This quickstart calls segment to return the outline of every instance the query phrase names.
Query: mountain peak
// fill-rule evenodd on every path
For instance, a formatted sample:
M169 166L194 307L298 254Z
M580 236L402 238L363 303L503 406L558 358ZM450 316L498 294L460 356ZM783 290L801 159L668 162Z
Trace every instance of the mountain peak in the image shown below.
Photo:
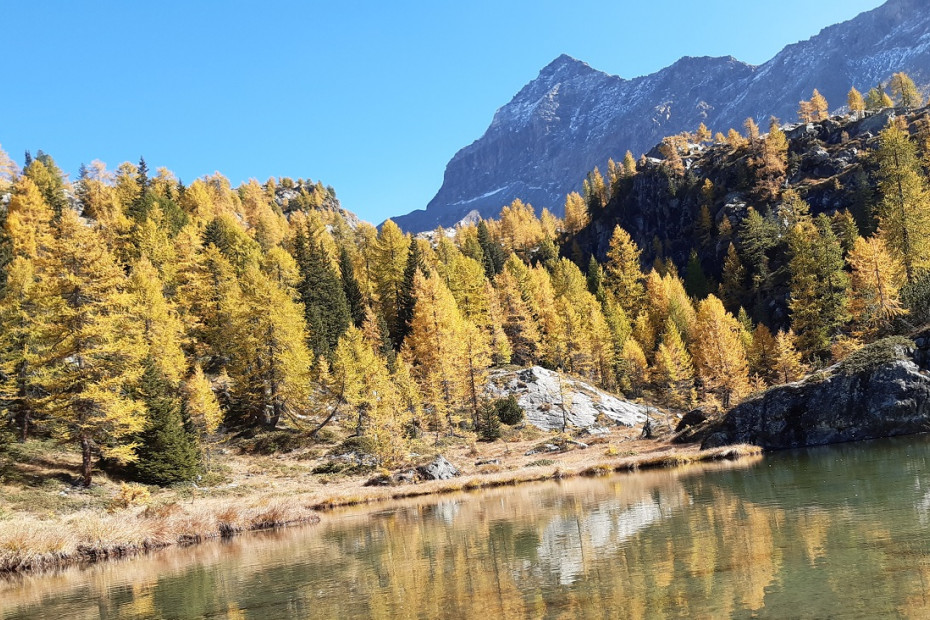
M571 56L563 53L552 61L541 70L539 76L541 78L557 75L572 75L584 71L599 72L591 67L586 63Z
M746 117L795 119L799 101L809 97L815 87L837 108L843 103L851 85L863 92L898 71L907 72L921 87L930 81L930 0L891 0L844 23L827 27L811 38L788 46L761 66L750 65L731 57L684 57L655 73L627 80L600 71L564 53L553 60L507 104L499 108L484 136L459 151L447 165L442 186L425 211L394 219L403 228L415 231L453 225L472 210L491 218L515 198L560 213L567 192L579 191L586 174L609 159L621 160L628 149L636 156L649 150L666 136L695 129L702 123L715 132L741 126Z

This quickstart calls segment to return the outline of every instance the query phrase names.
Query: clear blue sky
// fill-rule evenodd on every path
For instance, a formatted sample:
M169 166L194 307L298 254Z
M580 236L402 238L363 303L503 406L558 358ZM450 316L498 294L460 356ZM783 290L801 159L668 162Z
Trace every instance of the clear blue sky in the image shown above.
M629 78L654 72L684 55L730 55L758 65L787 44L811 37L824 27L880 5L881 0L759 0L742 4L727 0L645 2L619 1L469 1L195 2L97 2L0 0L3 64L0 74L0 145L21 164L25 149L46 151L74 178L80 163L100 158L111 168L144 155L151 169L165 165L186 182L218 170L234 182L284 176L310 178L334 186L344 206L372 223L425 205L440 186L445 165L457 150L482 136L494 113L556 56L565 52L603 71Z

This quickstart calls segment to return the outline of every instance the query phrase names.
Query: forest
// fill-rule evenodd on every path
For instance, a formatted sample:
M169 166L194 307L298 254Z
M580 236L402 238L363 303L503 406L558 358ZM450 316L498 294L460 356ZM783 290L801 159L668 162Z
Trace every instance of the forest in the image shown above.
M52 438L81 453L80 481L89 487L98 468L114 469L143 482L164 485L195 479L218 438L286 429L298 442L347 437L385 468L405 461L411 444L452 437L494 440L515 417L510 404L489 398L486 388L490 368L539 365L583 378L606 390L680 413L696 407L719 414L751 395L840 361L867 343L912 330L930 320L930 118L910 77L897 73L887 94L880 85L865 95L850 90L843 123L892 107L898 112L875 138L875 149L857 154L869 188L867 201L814 214L802 188L790 184L789 138L774 118L765 135L751 118L742 130L713 134L706 128L664 140L660 157L608 162L606 178L595 168L584 182L584 192L566 196L564 218L516 200L497 217L414 237L387 220L379 229L341 210L334 189L304 179L276 178L234 186L218 173L183 185L166 167L151 173L144 159L110 169L95 159L71 183L48 153L27 154L21 168L0 150L0 446L34 437ZM611 211L639 187L637 176L661 173L671 189L693 186L699 194L690 235L676 241L690 249L687 263L662 252L663 240L635 240ZM721 209L729 188L699 175L701 157L740 164L739 183L755 201L740 218ZM827 102L816 92L798 107L801 123L829 123ZM587 242L594 227L611 231L604 257Z

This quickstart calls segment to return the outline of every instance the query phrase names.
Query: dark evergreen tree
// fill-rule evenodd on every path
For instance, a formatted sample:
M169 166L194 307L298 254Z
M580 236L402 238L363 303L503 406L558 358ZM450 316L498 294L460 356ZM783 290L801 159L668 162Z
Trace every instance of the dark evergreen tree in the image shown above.
M495 405L489 401L484 401L479 407L478 415L477 419L478 423L478 428L476 429L482 441L493 441L501 437L501 421L498 415Z
M395 348L399 350L409 332L416 302L416 297L414 291L414 282L415 274L419 270L426 274L427 270L418 246L417 239L413 238L410 244L408 255L398 299L398 310L395 326L388 325Z
M322 243L310 243L304 231L299 229L295 239L295 251L300 277L297 287L304 309L310 335L310 345L315 355L329 356L334 349L340 337L349 326L351 319L348 303L341 279L333 267Z
M547 236L541 243L535 254L535 261L546 266L548 265L553 261L557 260L559 255L558 250L552 239Z
M502 270L507 258L506 254L501 244L492 238L485 222L482 220L477 227L477 233L478 241L483 253L483 264L486 275L490 280Z
M495 407L497 415L501 422L510 426L513 426L523 421L524 417L524 410L519 404L515 395L511 394L506 398L498 399L495 403Z
M146 427L139 437L138 459L133 465L133 473L140 481L152 484L163 485L192 480L201 470L201 459L195 437L184 421L181 404L176 389L158 370L152 360L148 360L138 387L138 396L145 404L149 416Z
M150 181L148 175L148 168L143 156L141 156L137 170L136 182L138 186L138 193L136 197L128 207L128 213L129 217L138 222L144 222L148 217L153 208L158 204L157 198L153 193L149 191L150 185Z
M592 254L589 260L586 276L588 290L600 300L603 301L604 291L603 281L604 277L603 269Z
M685 271L685 275L684 282L687 293L695 299L702 299L712 292L712 286L703 269L698 255L696 251L692 249Z
M23 173L35 183L46 202L53 210L56 216L59 216L68 204L65 192L63 173L51 157L39 149L35 158L29 158L29 163L24 169Z
M353 324L357 327L361 327L365 319L365 307L363 294L356 278L348 250L342 246L340 253L340 259L339 264L343 287Z

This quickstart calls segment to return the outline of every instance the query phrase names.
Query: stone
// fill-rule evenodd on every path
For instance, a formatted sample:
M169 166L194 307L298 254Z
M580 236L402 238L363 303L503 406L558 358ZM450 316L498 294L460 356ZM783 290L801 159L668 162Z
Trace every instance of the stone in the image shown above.
M460 475L459 470L453 466L450 462L440 455L430 463L416 468L417 472L422 479L427 480L446 480L451 479Z
M645 420L647 410L644 406L622 400L587 383L564 375L560 378L557 372L536 366L518 371L492 371L488 391L494 398L502 398L511 394L515 395L528 423L547 431L561 431L567 421L567 427L581 429L599 426L598 418L607 419L618 425L631 427L639 425ZM562 399L563 392L567 397L568 404L563 418Z
M833 367L803 381L776 387L731 409L721 421L708 430L701 448L709 448L738 443L749 443L768 449L783 449L862 440L925 432L930 428L930 374L910 357L889 361L848 374L839 367Z
M494 465L500 465L500 459L486 459L484 460L480 460L475 462L475 466Z
M701 409L695 409L685 414L676 426L672 440L673 443L691 443L699 440L703 438L702 428L709 418L708 413Z

